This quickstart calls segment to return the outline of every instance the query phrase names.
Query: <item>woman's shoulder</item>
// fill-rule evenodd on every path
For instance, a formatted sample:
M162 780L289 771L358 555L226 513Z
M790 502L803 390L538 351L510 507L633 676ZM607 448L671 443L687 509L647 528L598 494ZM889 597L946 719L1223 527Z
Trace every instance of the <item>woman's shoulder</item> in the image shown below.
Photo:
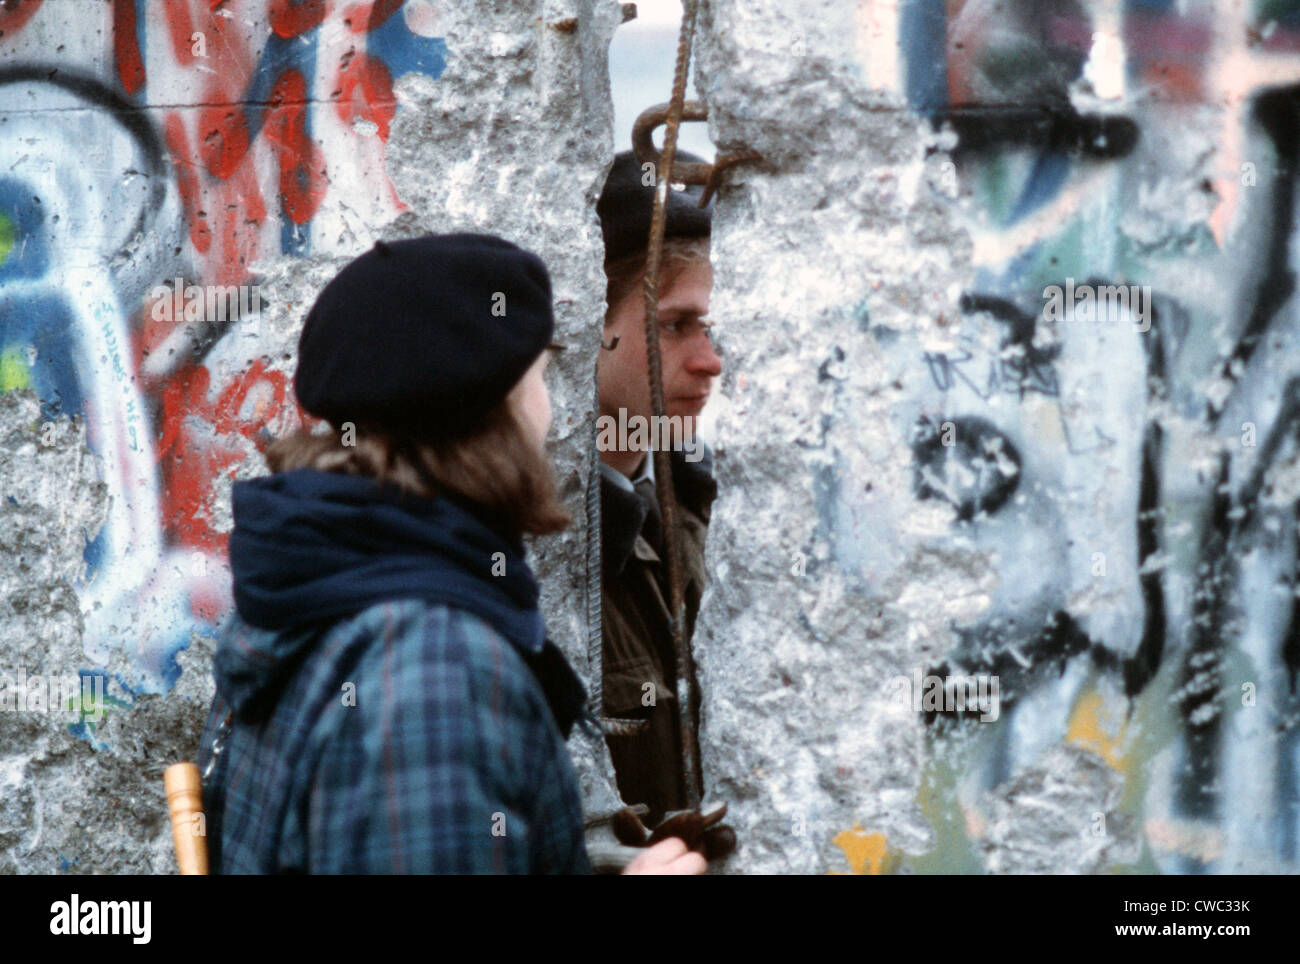
M334 753L347 746L346 756L360 760L377 747L389 747L412 766L433 770L452 765L471 767L494 786L520 788L549 766L564 747L539 682L512 644L484 618L454 606L415 600L399 600L375 606L354 618L369 638L356 664L338 681L349 698L337 701L318 721L317 748Z
M487 698L516 696L532 702L541 696L531 670L514 644L488 620L469 610L448 604L414 600L396 600L373 606L354 617L353 630L365 633L371 640L358 666L359 675L372 676L391 692L439 683L466 688L468 698L481 698L488 687Z
M500 649L514 652L515 648L503 633L488 620L471 609L451 603L435 602L412 598L390 600L370 606L352 618L351 630L365 633L382 645L420 648L427 656L480 662L496 658Z

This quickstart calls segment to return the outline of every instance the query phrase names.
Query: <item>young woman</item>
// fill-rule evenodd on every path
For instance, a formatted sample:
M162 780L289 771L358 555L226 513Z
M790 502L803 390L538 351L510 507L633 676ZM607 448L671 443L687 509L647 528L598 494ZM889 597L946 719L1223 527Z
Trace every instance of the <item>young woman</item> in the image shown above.
M268 450L270 476L235 484L230 549L236 612L223 629L215 659L217 693L200 746L209 849L214 873L579 873L589 871L577 783L563 740L583 711L583 688L544 630L521 536L557 531L567 524L543 447L552 414L543 375L553 328L549 276L538 257L496 237L461 233L380 244L348 265L321 293L302 329L295 386L301 406L329 424L325 434L299 433ZM628 872L701 873L705 860L674 838L644 852Z

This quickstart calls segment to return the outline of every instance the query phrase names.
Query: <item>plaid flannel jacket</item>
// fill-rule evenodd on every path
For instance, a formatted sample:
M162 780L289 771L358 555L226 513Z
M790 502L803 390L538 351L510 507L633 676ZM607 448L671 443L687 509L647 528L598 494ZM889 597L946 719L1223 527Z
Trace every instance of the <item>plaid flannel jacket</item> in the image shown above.
M203 790L212 865L215 873L584 873L590 870L584 845L581 804L574 769L543 692L517 650L485 621L463 610L413 599L375 605L323 628L304 631L319 637L307 644L302 635L257 629L234 615L224 628L222 644L237 666L213 704L201 742L199 768L211 761L213 740L231 704L240 706ZM273 692L240 693L239 660L245 660L251 679L285 653L291 666Z

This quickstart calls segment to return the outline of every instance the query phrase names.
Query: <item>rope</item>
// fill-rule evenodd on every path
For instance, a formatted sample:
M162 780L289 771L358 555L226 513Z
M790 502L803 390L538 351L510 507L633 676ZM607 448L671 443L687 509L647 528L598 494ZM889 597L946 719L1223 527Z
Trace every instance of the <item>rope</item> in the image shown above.
M645 276L645 326L652 411L659 424L666 424L658 320L658 282L666 222L667 197L684 109L685 95L699 0L683 0L683 15L676 57L673 88L665 125L664 148L659 161ZM656 481L656 493L662 519L670 596L671 626L676 664L676 688L682 767L690 809L698 809L701 801L702 773L696 750L696 731L692 705L695 689L695 666L686 634L684 594L679 542L676 523L677 511L669 451L659 446L653 453Z
M590 714L598 719L603 718L603 641L601 519L601 478L597 439L596 422L594 421L590 448L591 460L585 497L586 521L586 586L587 652L589 666L595 682L589 702Z

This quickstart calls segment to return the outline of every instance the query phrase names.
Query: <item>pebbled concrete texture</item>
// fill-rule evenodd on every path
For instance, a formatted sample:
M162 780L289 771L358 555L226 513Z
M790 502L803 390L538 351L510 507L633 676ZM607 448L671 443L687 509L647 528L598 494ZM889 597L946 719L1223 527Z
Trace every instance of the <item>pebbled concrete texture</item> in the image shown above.
M10 564L5 576L5 612L0 631L10 701L4 704L3 757L4 804L0 813L0 873L168 873L174 868L170 831L161 790L162 772L169 763L189 757L211 696L211 646L200 636L181 655L182 677L168 695L127 693L116 680L132 675L127 659L119 652L104 666L90 666L82 647L84 621L73 586L82 579L84 536L102 527L109 493L85 444L85 425L78 419L43 420L38 400L30 390L0 395L0 415L7 457L0 464L7 509L0 518L0 539ZM53 678L77 680L85 669L105 675L102 690L79 688L86 699L42 706L36 693Z
M714 235L714 315L726 365L716 438L720 491L708 556L714 584L701 612L696 644L704 689L704 765L711 794L730 801L741 842L732 872L934 873L1295 872L1296 616L1295 460L1296 308L1284 260L1290 252L1296 69L1291 9L1067 3L782 3L705 0L700 13L698 82L718 148L752 148L763 160L736 168L720 193ZM976 713L943 701L943 684L990 688ZM1096 308L1121 287L1131 299Z
M927 547L924 536L945 525L940 511L919 507L893 535L895 568L881 584L865 587L835 564L833 538L817 505L831 487L851 483L861 492L907 491L911 486L909 449L886 426L902 385L876 349L872 326L911 332L954 306L970 269L970 242L926 180L938 163L924 155L935 140L898 98L864 88L844 50L846 5L712 4L705 8L699 81L720 150L735 145L757 150L765 161L738 168L720 197L714 233L715 288L711 306L723 351L726 412L720 419L717 459L721 495L711 528L709 557L714 584L701 613L697 644L704 698L704 763L711 794L728 799L741 843L734 871L823 873L834 865L829 839L857 821L888 838L891 846L923 852L935 842L916 798L925 752L924 729L892 699L885 683L903 668L938 659L949 638L945 615L986 590L981 559L960 547ZM871 539L871 522L839 519L862 535Z
M612 155L606 50L623 11L613 0L555 0L464 5L412 0L355 24L341 4L313 23L269 3L144 6L144 22L126 23L111 3L49 0L28 19L0 12L0 139L10 172L0 185L6 261L0 263L0 388L4 618L0 623L0 671L14 679L54 675L103 679L102 716L92 727L79 712L0 712L0 873L168 873L175 867L161 777L166 764L193 757L212 690L213 635L230 606L225 550L231 484L264 473L263 448L300 424L290 387L298 331L314 296L344 263L376 241L427 232L488 231L539 252L552 272L559 339L570 347L549 374L556 415L554 454L575 526L532 547L550 633L587 673L584 501L589 476L595 354L605 289L595 200ZM234 317L168 315L175 277L184 285L255 286L258 300ZM602 742L574 740L589 808L609 810L616 800Z

